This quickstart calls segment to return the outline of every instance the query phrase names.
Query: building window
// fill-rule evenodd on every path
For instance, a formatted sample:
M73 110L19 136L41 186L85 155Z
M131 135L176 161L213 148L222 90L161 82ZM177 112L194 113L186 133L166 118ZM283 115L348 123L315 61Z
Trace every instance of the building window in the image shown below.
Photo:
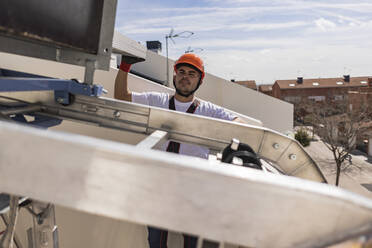
M367 81L362 81L359 83L363 84L367 84Z
M344 96L342 95L335 95L334 98L334 100L337 100L335 101L339 100L343 100L344 98Z
M284 97L284 100L288 102L296 103L301 101L301 97L299 96L288 96Z
M308 99L313 100L317 102L320 101L324 101L325 100L325 96L309 96Z
M336 82L337 85L343 85L343 82L339 81L340 82Z
M320 83L316 82L311 83L315 86L319 86L319 84Z
M295 87L295 84L289 84L290 87Z

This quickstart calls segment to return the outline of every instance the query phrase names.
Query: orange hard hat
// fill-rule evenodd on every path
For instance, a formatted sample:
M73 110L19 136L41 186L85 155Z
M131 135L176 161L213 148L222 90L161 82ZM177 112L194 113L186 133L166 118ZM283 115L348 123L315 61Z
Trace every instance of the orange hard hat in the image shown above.
M204 68L204 64L201 58L198 56L194 54L190 53L185 53L187 54L183 54L175 63L174 68L175 72L177 69L177 65L182 64L188 64L193 66L201 72L201 80L203 79L205 75Z

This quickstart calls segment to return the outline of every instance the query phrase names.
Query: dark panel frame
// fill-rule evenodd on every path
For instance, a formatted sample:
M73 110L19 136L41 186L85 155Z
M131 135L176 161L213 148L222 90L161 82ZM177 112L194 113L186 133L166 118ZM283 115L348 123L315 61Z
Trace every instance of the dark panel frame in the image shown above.
M53 0L2 0L0 3L0 52L4 52L61 62L71 64L85 66L89 64L90 67L107 70L109 69L112 49L112 42L114 30L117 0L65 0L61 1Z

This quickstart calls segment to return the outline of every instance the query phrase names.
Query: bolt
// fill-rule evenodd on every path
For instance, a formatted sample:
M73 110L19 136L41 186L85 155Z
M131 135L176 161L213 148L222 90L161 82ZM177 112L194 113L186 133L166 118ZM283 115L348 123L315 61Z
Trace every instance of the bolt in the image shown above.
M279 150L280 145L278 143L274 143L273 146L273 148L277 150L278 148Z
M296 154L290 154L289 157L290 160L296 160Z

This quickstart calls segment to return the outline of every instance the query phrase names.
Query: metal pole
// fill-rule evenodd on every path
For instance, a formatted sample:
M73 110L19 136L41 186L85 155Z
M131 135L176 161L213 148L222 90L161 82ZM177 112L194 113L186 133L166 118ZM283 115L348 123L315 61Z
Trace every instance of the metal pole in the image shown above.
M13 244L15 231L15 227L17 220L19 207L18 205L19 201L19 197L17 196L10 196L10 200L9 209L10 207L9 216L9 220L6 231L0 241L0 247L3 248L14 248Z
M14 243L17 248L21 248L23 247L21 242L20 239L16 233L14 233ZM8 216L5 214L1 214L0 216L4 223L6 227L9 226L10 221Z
M166 86L169 86L169 72L168 57L168 36L164 37L166 38Z

